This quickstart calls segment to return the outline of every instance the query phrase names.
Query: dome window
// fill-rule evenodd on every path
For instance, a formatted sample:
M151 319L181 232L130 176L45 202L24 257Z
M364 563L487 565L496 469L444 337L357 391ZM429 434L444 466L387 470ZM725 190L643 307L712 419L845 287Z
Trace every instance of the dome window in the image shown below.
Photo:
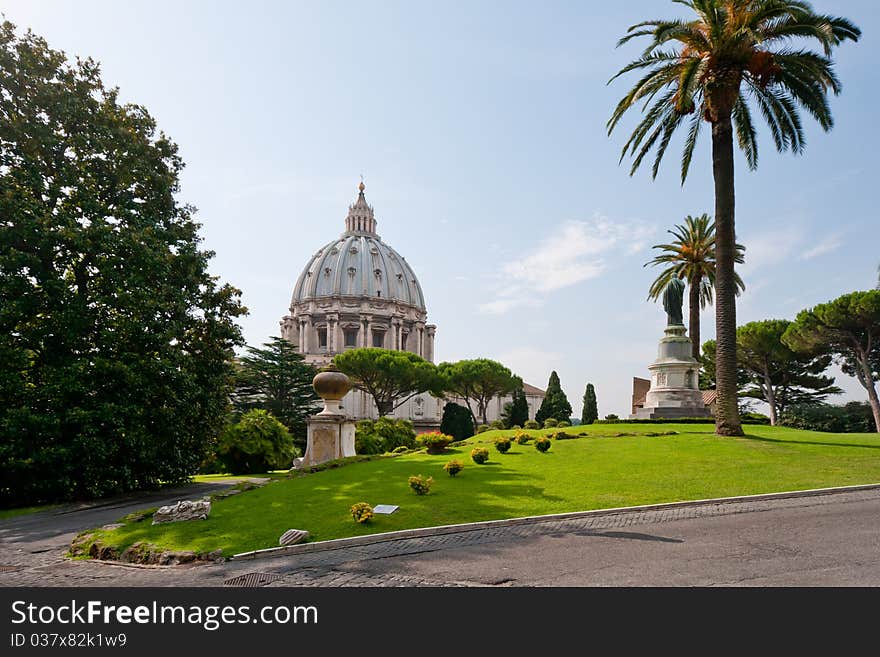
M327 349L328 330L326 326L317 328L318 342L319 348L323 350Z
M332 271L330 267L325 267L324 269L324 273L326 277L329 277Z
M343 332L344 334L344 347L357 347L358 329L356 328L345 328Z
M384 344L385 332L382 330L373 330L372 335L372 346L378 348L383 348Z

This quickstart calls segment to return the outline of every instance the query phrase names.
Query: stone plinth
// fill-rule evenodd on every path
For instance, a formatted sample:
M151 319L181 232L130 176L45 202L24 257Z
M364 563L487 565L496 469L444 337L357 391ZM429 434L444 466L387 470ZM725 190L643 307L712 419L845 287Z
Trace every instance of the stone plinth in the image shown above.
M657 360L648 368L651 372L651 386L646 396L644 406L631 417L648 419L694 417L709 417L710 413L703 402L702 395L698 385L699 375L699 364L692 356L692 343L686 335L685 326L673 325L666 328L664 337L660 340Z
M307 446L305 456L295 462L295 467L300 468L319 464L328 461L355 455L355 422L342 411L341 401L351 388L351 382L345 374L338 371L332 364L317 374L313 381L313 387L324 402L323 410L307 420Z

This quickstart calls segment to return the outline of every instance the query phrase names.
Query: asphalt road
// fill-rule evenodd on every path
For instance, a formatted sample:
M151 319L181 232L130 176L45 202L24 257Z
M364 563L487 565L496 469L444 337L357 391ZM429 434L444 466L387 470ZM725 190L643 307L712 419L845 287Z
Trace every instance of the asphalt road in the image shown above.
M121 500L101 507L37 514L0 522L0 585L75 586L212 586L233 585L285 586L845 586L880 586L880 489L777 500L733 502L594 517L582 520L544 522L524 527L487 529L268 559L179 567L139 567L66 560L62 554L76 531L110 522L133 510L212 492L208 487L167 492L145 500Z

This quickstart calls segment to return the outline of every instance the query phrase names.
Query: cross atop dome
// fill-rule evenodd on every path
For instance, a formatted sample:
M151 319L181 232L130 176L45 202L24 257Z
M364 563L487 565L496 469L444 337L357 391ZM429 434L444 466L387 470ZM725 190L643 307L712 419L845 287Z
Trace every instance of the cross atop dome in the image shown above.
M364 193L365 185L361 176L361 181L358 186L359 194L355 203L349 206L348 216L345 221L346 233L360 233L364 234L377 235L376 228L377 223L372 206L367 204Z

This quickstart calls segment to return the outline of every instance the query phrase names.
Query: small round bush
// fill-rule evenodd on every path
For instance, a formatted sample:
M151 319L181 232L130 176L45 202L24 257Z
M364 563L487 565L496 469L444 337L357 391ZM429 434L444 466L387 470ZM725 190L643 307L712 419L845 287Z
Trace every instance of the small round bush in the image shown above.
M520 430L523 428L519 425L517 425L515 424L510 427L511 430Z
M522 445L527 444L531 440L531 436L523 431L518 431L515 435L515 440L517 444Z
M534 420L528 420L524 423L523 428L526 429L532 430L539 429L540 427L538 422Z
M445 464L442 468L452 477L456 476L464 467L463 463L461 461L453 459Z
M545 419L543 424L543 428L556 428L558 425L558 419L550 417Z
M550 439L545 436L541 436L535 439L535 448L541 452L545 452L550 449L552 443Z
M426 495L429 491L433 481L432 477L425 478L421 475L415 475L408 478L409 485L417 495Z
M567 421L559 421L557 425L558 428L566 428L571 427L571 423Z
M476 447L471 452L471 457L474 462L478 464L483 464L488 461L489 457L489 453L487 449Z
M479 424L476 430L476 433L479 434L490 430L490 426L486 424Z
M495 440L494 443L497 450L501 453L506 453L511 449L512 442L510 437L500 437Z
M360 502L353 505L350 510L354 521L358 523L365 523L373 518L373 508L368 503Z
M490 427L493 429L504 429L504 422L499 419L495 420L490 423Z

